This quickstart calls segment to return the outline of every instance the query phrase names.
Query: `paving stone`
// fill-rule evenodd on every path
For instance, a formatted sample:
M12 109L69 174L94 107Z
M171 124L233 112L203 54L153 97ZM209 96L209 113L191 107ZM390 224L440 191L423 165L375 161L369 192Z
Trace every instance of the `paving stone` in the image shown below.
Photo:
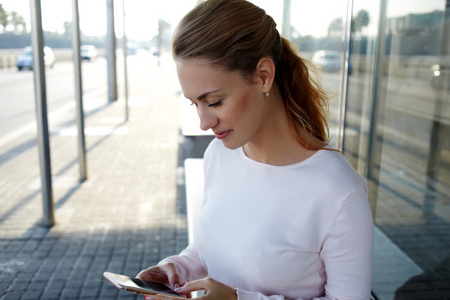
M44 292L40 298L42 300L55 300L59 299L60 293L59 291L47 291L49 292Z

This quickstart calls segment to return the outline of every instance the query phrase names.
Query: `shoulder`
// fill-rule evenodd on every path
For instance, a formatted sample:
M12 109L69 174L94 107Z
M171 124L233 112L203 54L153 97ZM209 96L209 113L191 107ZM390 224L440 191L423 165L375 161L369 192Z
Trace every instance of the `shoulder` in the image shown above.
M215 138L210 143L206 149L204 154L204 158L205 162L210 162L208 161L214 160L215 163L225 162L229 163L230 159L239 159L241 152L241 148L234 149L230 149L226 148L220 140Z
M344 182L364 181L363 177L358 173L344 156L341 152L330 150L319 150L318 158L316 161L317 165L316 167L320 169L320 171L327 174L327 177L331 179L335 182L343 183Z
M208 159L212 156L218 151L223 151L224 147L222 142L219 140L215 138L210 142L210 143L206 149L204 155L204 159Z
M354 225L362 219L361 222L367 225L372 220L368 198L368 193L366 180L355 170L342 153L337 151L325 150L320 150L312 167L314 182L310 184L315 187L316 199L318 201L312 204L315 211L320 212L316 214L318 223L318 227L322 228L322 233L327 232L338 222L348 222L345 230ZM366 217L368 221L364 221Z
M323 196L324 199L330 199L337 207L347 200L350 195L356 192L358 194L363 196L362 198L367 199L367 186L366 181L353 167L344 156L343 154L337 151L327 150L319 150L309 163L309 172L314 180L316 187L323 187L317 189L318 193Z
M206 149L204 153L204 164L208 165L209 164L215 160L215 157L222 157L221 153L223 153L225 149L223 148L225 148L220 140L214 138L210 143Z
M240 149L231 150L225 147L221 141L215 138L210 143L205 151L204 156L204 171L218 168L222 170L230 168L235 165L240 158L239 153Z

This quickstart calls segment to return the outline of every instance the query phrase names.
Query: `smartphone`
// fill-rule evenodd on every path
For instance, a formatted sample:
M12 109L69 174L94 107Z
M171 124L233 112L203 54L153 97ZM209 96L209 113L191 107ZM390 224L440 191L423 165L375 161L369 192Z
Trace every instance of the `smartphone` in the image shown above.
M185 297L175 292L169 287L164 284L160 283L147 281L136 278L114 273L108 272L104 272L103 276L111 282L115 286L120 289L148 295L161 294L176 296L183 298Z

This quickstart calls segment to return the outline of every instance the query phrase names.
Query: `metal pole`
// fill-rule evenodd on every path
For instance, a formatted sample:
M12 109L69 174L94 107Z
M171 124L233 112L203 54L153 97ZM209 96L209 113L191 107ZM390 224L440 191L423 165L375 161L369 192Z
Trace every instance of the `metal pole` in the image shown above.
M380 128L378 124L381 115L384 108L385 98L385 91L383 87L382 80L384 69L384 61L386 53L386 24L387 0L380 0L380 15L378 33L378 39L376 48L372 88L371 109L369 132L368 140L366 172L365 176L368 180L369 196L369 201L372 211L374 219L375 217L378 194L381 160L383 141L383 132L380 132Z
M340 104L338 114L338 131L337 135L336 148L340 150L340 151L344 151L345 132L348 91L348 77L349 67L350 51L351 29L351 25L353 6L353 0L347 0L347 3L345 13L345 27L343 27L342 39L343 43L343 56L341 60L343 66L341 75L340 100Z
M116 55L116 41L114 23L114 0L106 0L107 10L107 29L106 46L106 50L108 70L108 95L109 101L113 101L117 100L117 88Z
M291 23L290 19L291 13L291 0L284 0L283 5L283 15L282 32L282 36L287 39L290 39L291 37Z
M83 98L82 78L81 67L80 44L79 14L78 5L78 0L72 0L73 26L73 53L74 73L75 85L76 107L76 117L78 132L78 152L79 156L80 176L80 181L87 180L86 148L85 144L84 123Z
M38 132L38 141L41 181L41 189L43 201L43 225L48 226L54 225L54 209L52 189L51 167L47 110L46 83L45 76L44 53L44 46L41 11L41 0L30 0L31 24L31 35L33 54L33 63L36 107Z
M124 76L125 104L125 120L128 121L129 117L128 92L128 83L127 62L127 47L126 28L126 24L125 20L126 16L125 11L125 0L122 0L123 14L123 46L124 72Z

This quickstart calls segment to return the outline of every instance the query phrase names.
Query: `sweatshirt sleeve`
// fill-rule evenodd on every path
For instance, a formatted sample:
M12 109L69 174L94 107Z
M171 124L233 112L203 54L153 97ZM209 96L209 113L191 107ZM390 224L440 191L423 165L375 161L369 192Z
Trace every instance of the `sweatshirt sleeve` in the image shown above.
M180 282L183 282L187 280L191 281L203 278L207 276L207 271L205 267L202 262L197 249L194 244L190 244L187 248L183 250L180 254L168 257L161 261L160 263L170 262L174 264L177 270L178 274L180 278Z
M362 188L354 191L342 202L334 217L330 222L329 227L323 239L322 248L320 256L324 263L327 280L325 287L325 295L312 299L315 300L370 300L371 290L372 258L373 238L373 221L365 190L366 189ZM238 300L289 300L282 295L273 295L267 296L263 294L237 289Z
M327 282L325 286L326 295L332 299L347 299L355 300L370 299L372 274L373 229L373 220L367 196L366 188L361 188L353 191L341 204L332 221L323 241L323 247L320 255L324 263L327 276Z

